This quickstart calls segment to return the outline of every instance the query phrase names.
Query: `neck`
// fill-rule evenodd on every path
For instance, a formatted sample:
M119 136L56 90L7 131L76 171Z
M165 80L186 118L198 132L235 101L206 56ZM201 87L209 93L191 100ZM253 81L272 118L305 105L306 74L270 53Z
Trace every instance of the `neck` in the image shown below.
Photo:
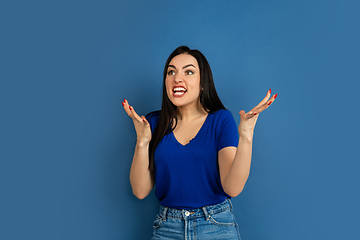
M189 105L178 107L177 106L178 120L185 122L190 121L194 119L202 116L207 115L207 113L202 106L199 101L198 103L193 105Z

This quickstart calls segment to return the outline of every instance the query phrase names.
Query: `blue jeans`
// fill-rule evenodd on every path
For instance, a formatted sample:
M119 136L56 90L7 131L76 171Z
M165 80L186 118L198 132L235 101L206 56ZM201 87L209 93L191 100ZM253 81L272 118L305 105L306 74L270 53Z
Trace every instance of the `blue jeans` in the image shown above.
M206 239L213 240L227 240L240 239L240 233L239 235L238 225L232 212L232 204L230 199L226 199L225 201L219 204L207 206L191 210L178 210L160 206L160 211L154 222L154 231L152 240L208 240Z

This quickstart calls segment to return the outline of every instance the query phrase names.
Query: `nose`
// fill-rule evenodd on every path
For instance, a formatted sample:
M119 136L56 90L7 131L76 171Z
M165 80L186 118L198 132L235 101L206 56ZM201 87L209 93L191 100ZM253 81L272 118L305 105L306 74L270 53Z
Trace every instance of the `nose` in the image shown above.
M180 74L178 73L176 73L174 78L174 82L176 83L184 81L183 80Z

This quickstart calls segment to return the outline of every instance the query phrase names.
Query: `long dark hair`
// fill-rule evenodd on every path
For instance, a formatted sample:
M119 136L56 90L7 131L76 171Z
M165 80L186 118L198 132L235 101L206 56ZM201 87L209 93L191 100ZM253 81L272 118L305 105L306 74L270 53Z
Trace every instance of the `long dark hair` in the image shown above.
M152 135L149 147L149 156L150 162L149 167L151 170L155 170L154 161L154 156L155 150L157 146L164 136L172 132L176 128L177 122L177 110L175 105L169 100L166 89L165 81L167 74L168 67L171 60L176 56L182 54L188 54L194 57L197 61L199 66L200 72L200 89L202 89L200 96L200 102L202 106L208 113L218 111L216 110L225 109L225 108L219 98L216 91L210 66L207 60L203 54L198 50L190 48L186 46L180 46L171 53L166 62L164 70L163 79L163 87L162 106L160 112L158 123Z

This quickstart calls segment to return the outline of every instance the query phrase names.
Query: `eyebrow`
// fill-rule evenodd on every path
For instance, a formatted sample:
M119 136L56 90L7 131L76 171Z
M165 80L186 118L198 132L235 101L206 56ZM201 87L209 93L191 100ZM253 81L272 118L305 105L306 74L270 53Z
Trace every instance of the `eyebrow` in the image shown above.
M185 65L182 69L184 69L191 66L195 68L197 68L192 64L187 64L189 65ZM168 67L171 67L175 69L177 68L173 65L169 65Z

